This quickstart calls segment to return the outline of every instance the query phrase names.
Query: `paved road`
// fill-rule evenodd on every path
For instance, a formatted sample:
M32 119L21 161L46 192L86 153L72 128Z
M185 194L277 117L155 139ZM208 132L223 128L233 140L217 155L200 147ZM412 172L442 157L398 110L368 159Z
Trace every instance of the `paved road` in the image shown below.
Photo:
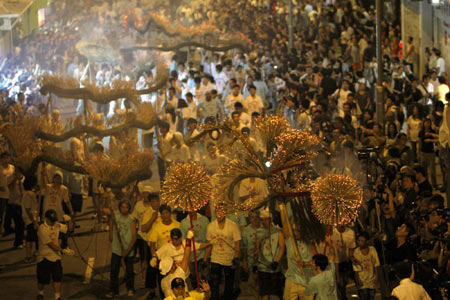
M94 231L96 220L92 219L93 210L90 199L86 199L84 204L85 208L80 216L76 217L76 223L81 227L76 229L73 238L69 238L69 247L75 250L76 256L63 256L62 261L64 273L62 292L63 299L78 299L87 300L104 299L109 290L109 277L111 250L107 232ZM25 263L25 249L13 249L13 235L8 236L0 238L0 264L5 266L0 272L0 299L9 300L30 300L35 299L37 291L36 282L36 263ZM145 299L147 292L143 287L143 276L140 272L139 264L135 263L135 283L136 293L134 297L125 296L126 292L125 284L121 286L120 293L125 295L117 299ZM88 263L93 261L94 266L91 279L89 284L85 283L85 275ZM49 286L45 289L45 299L54 299L53 287ZM250 291L255 290L254 286L253 289L243 288L241 300L251 299L254 297L248 297Z

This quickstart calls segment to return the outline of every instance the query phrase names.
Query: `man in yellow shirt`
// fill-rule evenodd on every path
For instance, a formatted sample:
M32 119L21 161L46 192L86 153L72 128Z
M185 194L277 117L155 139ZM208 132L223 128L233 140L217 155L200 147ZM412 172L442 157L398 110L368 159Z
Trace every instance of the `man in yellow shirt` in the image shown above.
M210 287L207 281L200 281L201 287L200 291L194 290L186 293L185 288L185 281L181 278L178 277L173 279L171 283L171 287L174 294L174 296L169 296L163 299L166 300L177 300L181 299L186 300L204 300L210 298Z
M161 205L159 211L161 215L161 222L155 222L152 227L149 234L149 239L152 257L156 257L156 251L166 244L171 243L170 233L172 229L176 228L180 228L180 223L172 219L171 214L171 208L166 205Z

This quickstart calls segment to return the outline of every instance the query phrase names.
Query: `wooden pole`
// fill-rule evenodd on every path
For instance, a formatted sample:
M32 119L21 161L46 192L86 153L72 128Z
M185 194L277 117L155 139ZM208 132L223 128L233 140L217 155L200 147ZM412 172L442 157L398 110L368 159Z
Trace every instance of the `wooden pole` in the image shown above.
M195 272L197 284L197 288L200 288L200 282L198 266L196 250L195 243L195 235L192 239L192 243L193 253L194 258ZM191 228L191 229L195 234L193 223L192 215L197 212L189 212L189 217Z
M291 237L291 241L292 243L295 256L299 264L301 264L302 263L297 246L295 240L290 222L287 214L286 205L284 202L281 202L279 206L280 207L280 211L281 217L285 219L285 224L287 225L287 229ZM302 267L301 270L303 274L304 272L303 268Z

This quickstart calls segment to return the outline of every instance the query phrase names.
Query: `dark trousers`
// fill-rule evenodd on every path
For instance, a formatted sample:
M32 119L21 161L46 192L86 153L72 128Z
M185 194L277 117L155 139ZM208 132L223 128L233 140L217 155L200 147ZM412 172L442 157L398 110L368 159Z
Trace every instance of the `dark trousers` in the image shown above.
M441 168L443 176L443 185L446 189L447 203L447 207L450 207L450 155L450 149L448 145L446 148L442 148L439 155Z
M122 257L113 253L112 254L111 260L110 283L110 290L112 293L119 294L119 275L121 264ZM131 257L127 257L123 260L125 261L126 271L125 277L126 285L128 291L134 291L134 277L133 260Z
M211 283L211 300L221 300L220 293L220 285L222 277L222 271L224 274L225 283L224 294L223 299L231 300L235 299L234 294L234 285L235 269L231 266L225 266L215 263L211 263L211 269L210 273Z
M76 214L76 212L81 213L82 211L83 199L83 195L81 194L77 194L71 193L71 196L70 200L72 207L73 210Z
M164 180L166 171L165 161L161 157L157 156L157 161L158 171L160 178L160 179L161 184Z
M5 229L4 219L4 215L6 210L7 202L8 204L8 199L2 198L0 198L0 226L3 225ZM10 222L9 227L11 224Z
M151 255L149 255L147 263L148 263L146 271L145 280L145 288L151 289L153 290L159 287L159 293L160 295L164 295L164 294L161 288L161 280L165 277L161 275L158 268L154 268L150 266L149 262L151 258Z
M0 209L2 210L1 213L1 217L2 217L4 232L11 233L15 231L12 228L12 217L10 209L8 205L8 203L9 199L1 199L2 204Z
M190 275L189 277L192 288L192 289L196 289L198 284L196 279L195 268L195 264L194 262L190 262ZM203 267L202 269L203 263L203 258L197 261L200 282L202 280L208 280L208 276L205 271Z
M11 214L11 216L14 221L15 226L14 230L15 234L14 247L16 247L23 244L24 234L24 222L22 216L22 209L20 205L12 204L8 204L7 208L8 208Z
M358 292L358 299L363 300L373 300L375 297L375 289L359 289Z
M346 286L351 278L352 279L354 280L354 277L352 263L349 261L347 262L338 263L339 280L337 281L338 295L340 300L344 300L347 299L346 292Z

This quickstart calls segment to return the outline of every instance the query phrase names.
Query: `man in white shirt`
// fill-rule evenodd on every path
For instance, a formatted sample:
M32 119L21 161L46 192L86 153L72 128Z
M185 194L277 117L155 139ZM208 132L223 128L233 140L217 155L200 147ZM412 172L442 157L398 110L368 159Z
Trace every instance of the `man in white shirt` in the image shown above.
M399 300L431 300L431 298L425 290L422 285L416 283L411 280L414 279L414 266L409 262L401 262L394 265L394 269L396 270L397 276L400 281L399 285L392 290L392 296L396 297Z
M0 156L0 232L2 227L4 228L4 235L6 235L14 232L11 227L11 216L10 212L7 208L9 198L10 194L9 189L9 185L11 184L15 170L14 166L10 164L10 156L7 152L3 152Z
M216 85L218 93L218 94L222 94L227 82L229 80L226 75L223 71L223 69L222 65L218 64L216 67L216 73L214 74L214 78Z
M343 80L341 88L336 90L334 94L331 96L336 99L337 99L338 103L337 104L338 109L341 111L343 110L343 105L346 101L347 103L347 97L351 92L349 89L349 83L347 80Z
M330 239L335 252L336 273L338 271L338 282L337 280L338 288L338 292L345 300L346 290L346 286L351 276L352 272L352 264L351 259L353 256L354 250L356 246L355 234L353 230L349 228L344 225L338 225L337 228L334 228Z
M249 88L250 94L245 100L243 103L246 110L249 115L252 115L253 112L257 112L262 115L262 112L264 105L262 100L261 97L256 94L256 88L254 85L250 85Z
M170 87L168 90L168 96L165 105L168 108L172 108L176 110L177 110L178 106L178 100L176 96L176 91L174 87Z
M173 135L169 132L170 126L167 122L161 122L155 130L157 138L157 147L159 151L157 157L158 170L161 182L165 181L164 180L166 168L166 161L171 150L172 146L171 142Z
M440 50L436 49L434 49L435 54L437 58L436 63L436 67L438 74L438 76L442 76L442 72L443 74L446 70L445 69L445 61L441 54Z
M217 172L221 166L225 164L227 162L227 158L223 155L218 153L216 146L213 142L209 142L207 146L207 153L203 158L203 164L205 168L209 174L213 174Z
M250 115L245 112L244 113L244 108L241 102L236 102L234 106L235 110L236 111L232 112L231 116L233 119L233 116L236 112L238 114L238 118L241 125L240 129L245 126L246 127L250 127L251 125L251 119Z
M194 161L199 162L201 157L199 148L198 143L194 142L195 143L189 143L187 142L194 138L200 134L197 128L198 124L198 123L197 119L191 118L187 120L186 132L184 136L184 140L186 145L188 145L190 152L190 158Z
M186 92L186 99L187 107L181 108L183 119L186 123L189 118L197 119L197 105L194 100L193 97L192 93L188 92L187 94Z
M235 268L232 266L238 264L240 249L241 234L238 225L225 217L224 215L218 214L217 219L209 224L207 228L206 238L208 242L212 244L212 248L208 248L205 254L205 261L208 261L209 255L211 254L210 260L211 264L211 299L215 300L220 299L220 285L223 271L225 279L224 299L233 299L234 287Z
M50 284L51 278L53 281L56 300L61 300L61 282L63 274L61 262L61 253L69 255L73 255L74 254L73 250L67 249L62 249L59 243L59 233L65 233L69 230L67 226L58 222L57 214L55 210L51 209L45 212L45 216L44 223L39 226L38 233L38 238L39 248L37 262L38 295L36 300L44 300L44 286Z
M173 292L171 288L171 283L174 278L181 278L185 281L188 277L189 273L189 262L191 250L191 240L194 236L194 232L189 231L186 238L185 245L182 249L182 254L181 260L177 263L172 257L168 255L163 257L159 263L159 267L161 275L165 276L161 281L161 288L165 296L165 297L174 296ZM181 239L181 231L180 233L180 241Z
M229 94L225 100L224 106L228 113L230 113L234 108L234 104L238 102L244 103L244 99L241 93L240 92L240 87L237 83L233 88L233 93Z

